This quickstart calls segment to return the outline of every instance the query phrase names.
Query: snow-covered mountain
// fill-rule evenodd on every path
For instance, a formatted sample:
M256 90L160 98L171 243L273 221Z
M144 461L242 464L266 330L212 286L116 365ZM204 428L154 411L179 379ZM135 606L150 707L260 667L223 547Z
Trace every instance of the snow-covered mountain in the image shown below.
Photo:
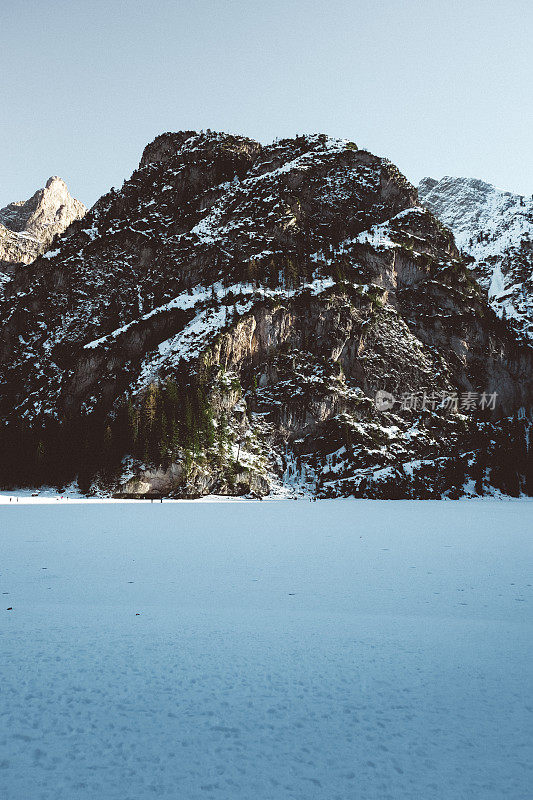
M0 210L0 283L4 282L17 265L30 263L47 250L56 235L61 234L74 220L83 218L87 210L83 204L71 196L65 183L61 178L54 176L48 179L44 188L37 190L29 200L11 203Z
M145 148L139 167L121 189L104 195L82 220L75 221L49 252L15 273L0 304L0 482L4 485L78 481L80 487L137 496L151 492L182 496L304 491L320 496L431 497L486 491L491 485L516 494L533 486L528 470L528 421L521 416L532 404L533 350L519 343L511 328L492 311L447 228L418 203L417 191L393 164L349 142L317 135L282 140L266 146L240 136L185 131L161 135Z
M533 339L533 195L525 197L501 190L480 180L463 178L445 177L439 180L424 177L419 186L419 196L422 203L453 231L458 246L473 258L472 267L479 282L487 291L490 303L498 315L510 319L523 336Z

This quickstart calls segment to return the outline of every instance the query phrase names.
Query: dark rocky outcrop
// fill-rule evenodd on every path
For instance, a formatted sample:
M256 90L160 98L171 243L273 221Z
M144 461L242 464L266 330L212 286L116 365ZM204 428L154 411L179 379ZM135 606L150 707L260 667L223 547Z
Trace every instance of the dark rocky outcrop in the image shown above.
M15 273L0 309L1 415L5 450L23 449L34 467L11 479L38 482L45 471L61 483L77 477L83 487L127 495L161 493L182 496L307 491L321 495L426 497L492 491L495 487L512 494L530 490L528 430L532 395L533 353L492 310L448 230L418 202L416 190L391 163L349 143L319 135L278 141L266 148L244 137L188 132L161 135L145 149L139 168L121 188L102 197L82 221L74 222L53 251ZM383 408L374 401L380 389L393 396L393 404ZM11 480L8 465L1 480Z

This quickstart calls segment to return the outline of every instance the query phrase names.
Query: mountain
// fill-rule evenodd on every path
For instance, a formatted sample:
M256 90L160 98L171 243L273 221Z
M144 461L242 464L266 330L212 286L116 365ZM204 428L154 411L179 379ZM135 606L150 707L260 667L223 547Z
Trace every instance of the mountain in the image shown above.
M0 304L0 444L3 454L0 475L2 485L66 484L76 478L81 489L132 496L158 493L181 496L307 492L318 496L409 497L454 496L499 490L513 494L531 490L528 412L532 398L533 353L490 308L449 230L418 202L417 192L393 164L349 142L315 135L277 141L266 147L241 136L185 131L161 135L145 148L139 167L121 189L104 195L82 220L75 221L54 248L29 266L17 269Z
M0 271L3 275L3 282L8 274L12 273L16 265L29 264L47 250L56 235L61 234L74 220L81 219L86 213L85 206L69 194L67 186L60 177L50 177L43 189L39 189L29 200L12 203L0 210Z
M533 196L526 197L506 192L480 180L461 178L445 177L438 181L431 178L424 178L419 185L419 196L422 203L453 231L458 247L472 257L472 269L481 286L487 291L490 304L499 316L510 319L519 334L531 341L533 337Z

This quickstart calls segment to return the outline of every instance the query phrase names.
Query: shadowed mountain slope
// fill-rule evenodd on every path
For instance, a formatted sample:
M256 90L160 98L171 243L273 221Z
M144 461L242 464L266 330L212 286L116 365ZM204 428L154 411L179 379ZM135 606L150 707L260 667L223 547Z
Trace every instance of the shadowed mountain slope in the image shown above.
M320 495L435 496L492 491L494 486L511 493L529 490L527 410L531 407L532 349L519 343L511 328L492 311L447 228L418 203L417 191L392 164L348 142L319 135L279 141L265 147L243 137L189 131L162 135L145 149L139 168L121 188L102 197L84 219L73 224L54 249L14 275L0 310L1 414L5 452L4 483L78 480L82 488L137 495L149 492L183 495L304 491ZM379 389L394 395L384 403L374 403Z

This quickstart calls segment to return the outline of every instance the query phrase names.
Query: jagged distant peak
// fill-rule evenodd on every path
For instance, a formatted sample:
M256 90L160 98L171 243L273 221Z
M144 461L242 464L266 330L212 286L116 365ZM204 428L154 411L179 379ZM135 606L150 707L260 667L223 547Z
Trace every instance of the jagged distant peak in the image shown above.
M480 179L446 176L438 180L427 177L421 180L419 186L419 195L424 204L436 207L457 225L465 228L475 222L485 222L493 218L492 227L497 228L499 220L493 217L505 213L526 216L533 210L533 196L525 196L502 189Z
M14 232L30 232L44 224L51 224L55 221L60 210L63 215L75 218L81 218L87 210L84 204L72 197L64 180L58 176L51 176L46 182L44 188L38 189L27 201L15 201L0 210L0 221L5 227Z
M5 281L5 273L11 273L17 264L29 264L48 249L54 238L61 233L74 221L83 218L87 211L83 203L72 197L64 180L54 175L47 179L44 187L37 190L27 201L15 201L0 209L0 269L4 274L4 279L0 281L2 285Z
M533 195L525 196L501 189L479 179L446 176L441 179L423 178L419 185L419 198L445 225L451 228L459 247L473 258L472 267L480 283L487 291L492 306L499 316L512 319L518 331L529 339L533 333Z
M57 176L52 176L46 181L45 188L47 189L51 188L54 184L61 185L66 190L64 191L68 191L67 185L61 177Z

